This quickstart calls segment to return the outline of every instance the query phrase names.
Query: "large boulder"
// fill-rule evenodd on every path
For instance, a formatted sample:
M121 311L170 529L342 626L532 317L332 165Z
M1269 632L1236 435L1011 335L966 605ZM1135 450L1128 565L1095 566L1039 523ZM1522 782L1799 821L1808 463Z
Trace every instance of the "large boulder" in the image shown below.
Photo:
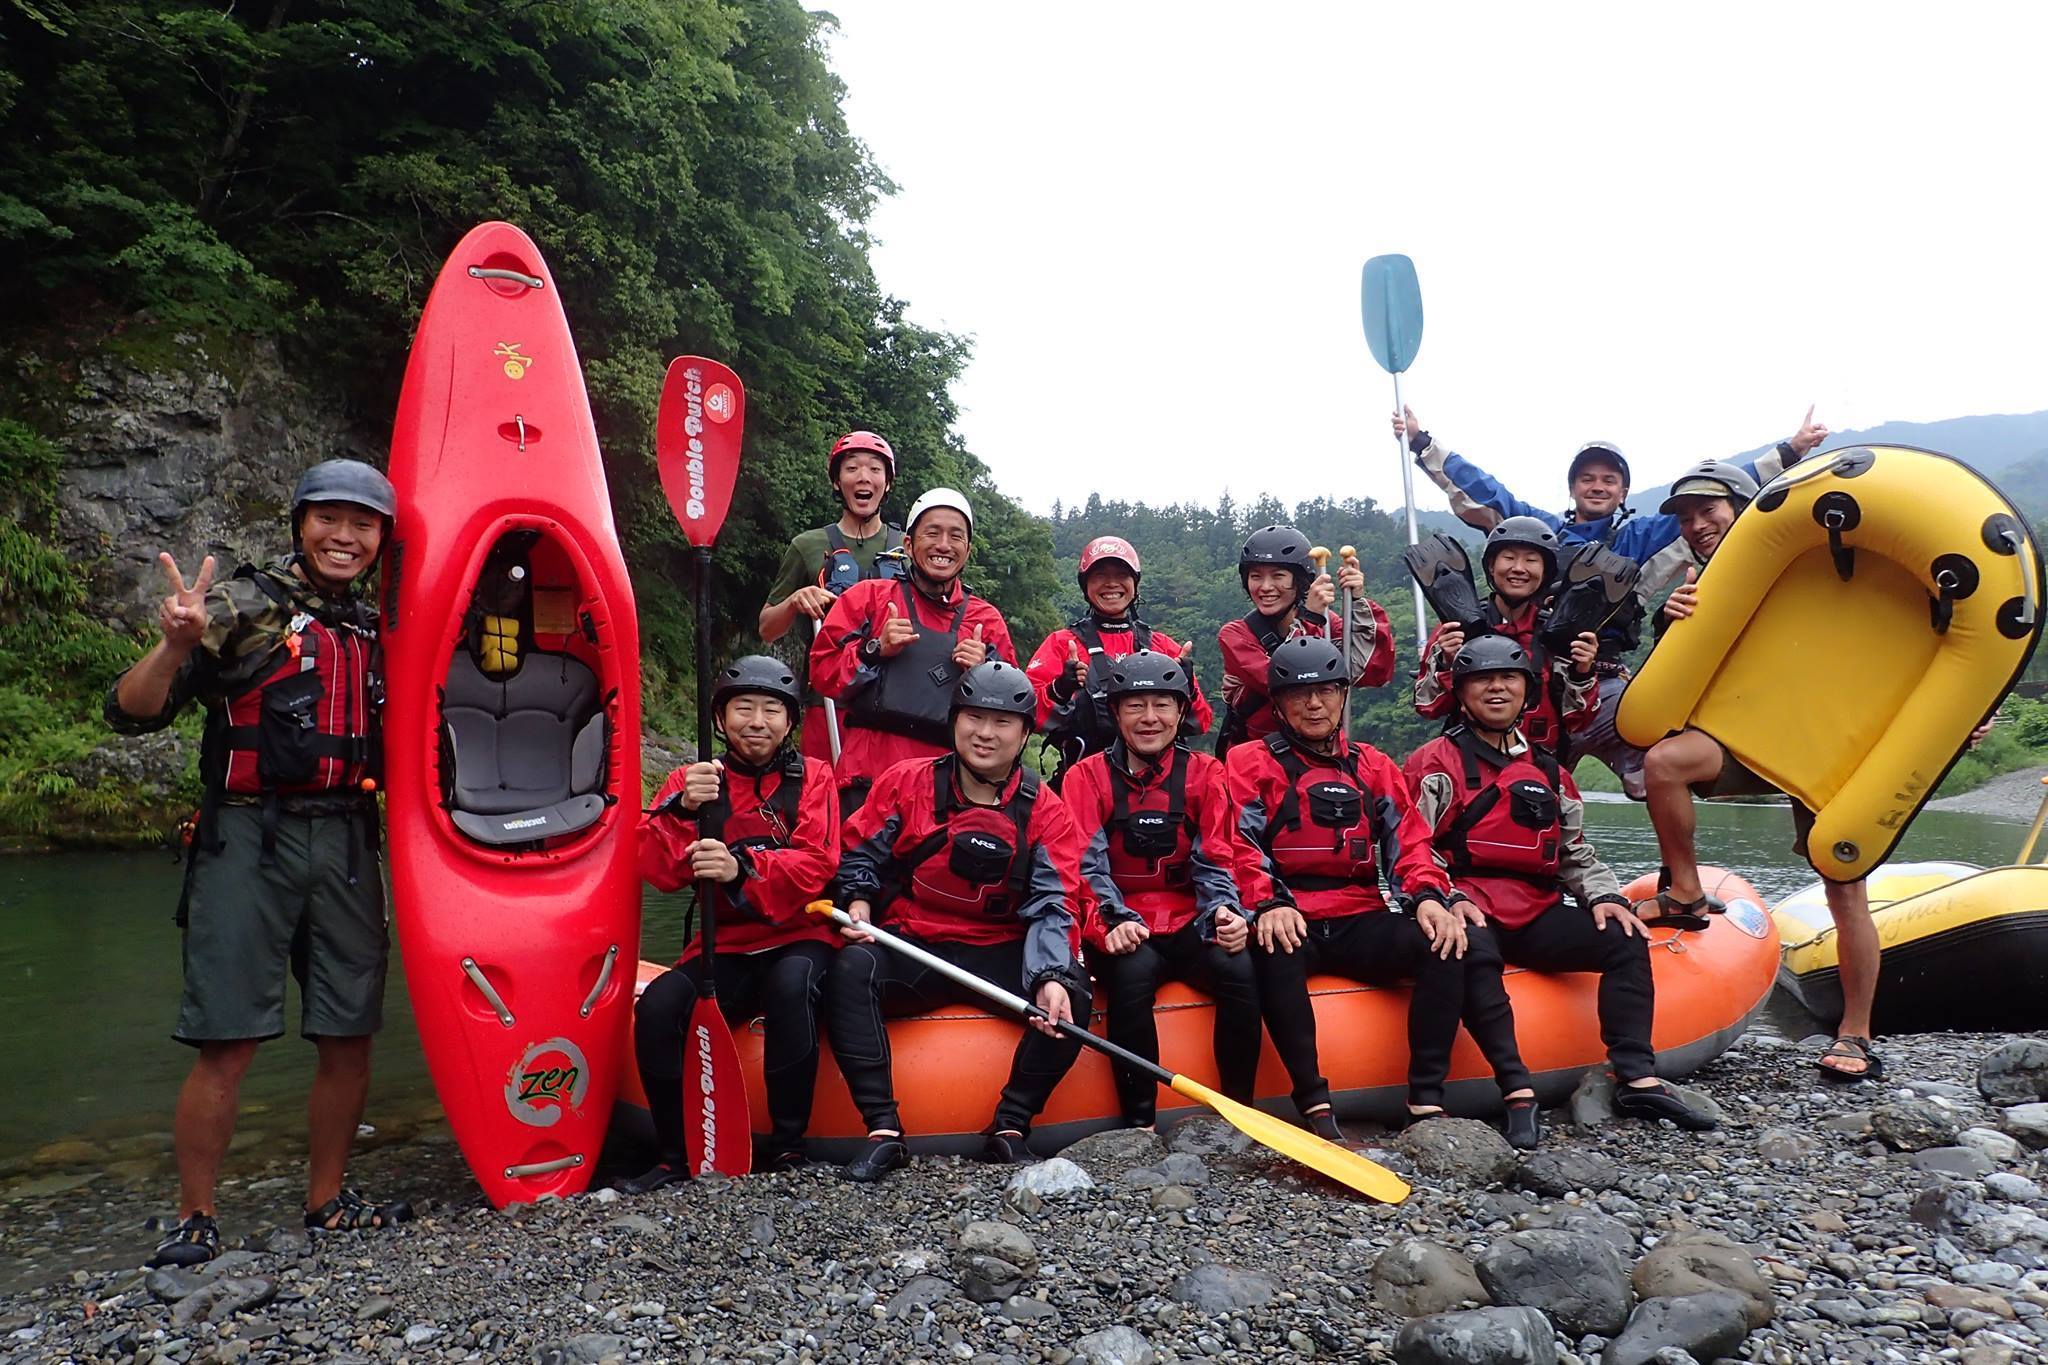
M1948 1105L1936 1099L1915 1097L1880 1105L1871 1112L1871 1126L1876 1137L1894 1150L1912 1152L1954 1145L1962 1126L1955 1111Z
M1555 1365L1558 1359L1552 1327L1539 1310L1526 1307L1493 1307L1417 1318L1405 1323L1396 1336L1393 1351L1397 1365Z
M1410 1126L1398 1139L1398 1148L1422 1174L1475 1186L1500 1184L1514 1174L1520 1162L1519 1155L1493 1127L1479 1121L1461 1118L1438 1118Z
M1653 1365L1661 1351L1675 1348L1702 1362L1733 1356L1749 1332L1744 1302L1736 1295L1718 1291L1686 1296L1649 1299L1638 1305L1621 1334L1609 1344L1602 1356L1602 1365Z
M1715 1232L1691 1231L1674 1234L1658 1244L1636 1264L1631 1277L1636 1294L1641 1299L1681 1297L1723 1290L1733 1293L1744 1302L1745 1320L1752 1331L1767 1325L1775 1314L1775 1296L1750 1250Z
M1386 1310L1404 1317L1427 1316L1490 1302L1469 1260L1461 1253L1425 1238L1406 1238L1394 1243L1376 1259L1371 1276L1374 1299Z
M2048 1100L2048 1039L2022 1038L2007 1042L1986 1055L1979 1064L1977 1082L1979 1092L1993 1104L2004 1106Z
M1609 1245L1589 1234L1559 1230L1533 1230L1510 1234L1489 1246L1476 1261L1477 1277L1495 1304L1539 1308L1568 1338L1590 1334L1613 1336L1626 1324L1633 1297L1626 1263Z

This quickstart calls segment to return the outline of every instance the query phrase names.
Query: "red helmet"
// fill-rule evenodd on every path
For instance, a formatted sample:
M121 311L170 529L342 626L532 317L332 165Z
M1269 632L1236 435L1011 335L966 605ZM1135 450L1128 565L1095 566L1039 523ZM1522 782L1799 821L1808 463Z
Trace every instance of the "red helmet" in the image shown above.
M1138 554L1128 541L1118 536L1098 536L1085 545L1079 557L1077 578L1085 590L1085 580L1092 567L1105 560L1122 561L1130 570L1134 579L1142 577L1142 569Z
M896 459L892 448L886 440L873 432L858 430L843 435L833 445L828 463L828 475L836 480L840 460L852 452L866 452L880 455L886 466L892 484L897 474Z

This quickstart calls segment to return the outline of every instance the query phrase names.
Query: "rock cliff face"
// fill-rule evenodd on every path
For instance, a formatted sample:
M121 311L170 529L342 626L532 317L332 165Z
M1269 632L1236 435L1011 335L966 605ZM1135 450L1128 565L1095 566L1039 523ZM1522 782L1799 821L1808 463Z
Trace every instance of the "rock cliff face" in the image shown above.
M195 347L176 352L172 366L147 368L126 356L103 351L82 357L53 438L65 450L57 537L74 561L91 567L95 599L110 621L146 625L163 586L155 555L167 549L189 570L208 552L219 557L223 573L245 560L273 558L289 542L285 514L292 486L301 470L320 459L346 455L383 465L391 417L356 418L336 399L287 374L272 344L254 345L233 364L217 363Z

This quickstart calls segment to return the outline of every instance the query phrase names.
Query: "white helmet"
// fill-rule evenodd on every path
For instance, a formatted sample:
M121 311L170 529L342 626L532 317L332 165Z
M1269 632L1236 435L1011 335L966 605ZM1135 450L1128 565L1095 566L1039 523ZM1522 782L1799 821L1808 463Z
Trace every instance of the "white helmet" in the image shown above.
M934 487L923 494L912 504L905 526L906 533L913 532L920 517L934 508L949 508L957 511L966 519L969 536L972 537L974 520L971 507L965 495L951 487Z

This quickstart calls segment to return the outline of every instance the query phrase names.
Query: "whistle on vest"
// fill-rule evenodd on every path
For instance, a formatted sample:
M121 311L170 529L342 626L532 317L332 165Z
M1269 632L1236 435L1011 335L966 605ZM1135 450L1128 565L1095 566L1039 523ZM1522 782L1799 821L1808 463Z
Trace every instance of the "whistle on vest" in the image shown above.
M299 671L306 671L316 666L316 660L303 657L304 645L304 632L314 619L309 613L299 612L288 622L284 645L291 658L299 664Z

